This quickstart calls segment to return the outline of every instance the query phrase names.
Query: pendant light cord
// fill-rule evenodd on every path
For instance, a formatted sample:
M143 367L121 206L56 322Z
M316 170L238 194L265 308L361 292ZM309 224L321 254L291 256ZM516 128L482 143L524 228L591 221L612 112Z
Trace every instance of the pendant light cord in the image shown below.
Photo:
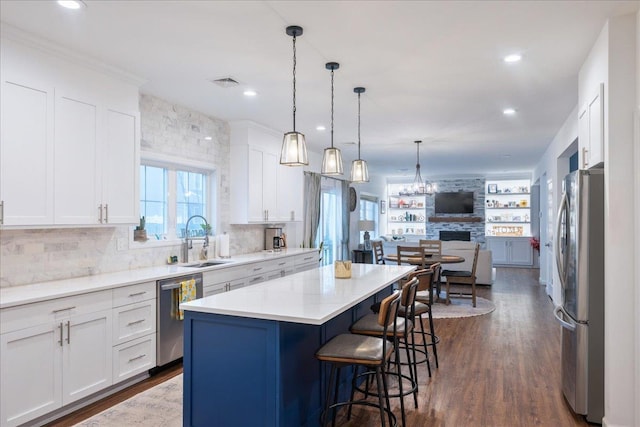
M294 32L293 39L293 132L297 131L295 126L296 122L296 63L297 65L296 56L296 36Z
M361 93L358 93L358 160L361 160L360 145L361 147L360 125L361 115L360 105Z
M334 70L332 67L331 72L331 148L334 148Z

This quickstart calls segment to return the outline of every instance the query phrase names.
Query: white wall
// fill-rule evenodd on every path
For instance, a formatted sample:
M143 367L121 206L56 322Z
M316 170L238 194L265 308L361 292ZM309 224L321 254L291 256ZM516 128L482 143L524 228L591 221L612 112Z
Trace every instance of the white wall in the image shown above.
M639 18L637 14L613 18L607 23L580 71L579 88L581 96L590 87L601 82L605 83L605 283L605 416L602 424L608 427L640 426L640 411L636 409L640 398L640 375L638 363L640 356L639 333L634 328L640 329L640 296L640 269L630 267L638 264L640 243L638 227L640 184L637 171L640 167L636 134L636 150L634 154L633 114L640 104L640 90L638 86L639 60L636 56L640 31ZM556 211L565 161L564 157L577 134L577 111L574 109L534 171L534 181L545 173L554 180ZM558 301L559 293L554 290L554 300Z

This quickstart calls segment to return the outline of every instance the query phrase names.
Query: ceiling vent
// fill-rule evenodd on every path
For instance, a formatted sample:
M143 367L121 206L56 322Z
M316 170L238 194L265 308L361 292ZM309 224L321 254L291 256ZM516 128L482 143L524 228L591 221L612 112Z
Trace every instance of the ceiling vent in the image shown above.
M240 83L231 77L226 77L222 78L210 80L213 83L219 86L225 88L237 87Z

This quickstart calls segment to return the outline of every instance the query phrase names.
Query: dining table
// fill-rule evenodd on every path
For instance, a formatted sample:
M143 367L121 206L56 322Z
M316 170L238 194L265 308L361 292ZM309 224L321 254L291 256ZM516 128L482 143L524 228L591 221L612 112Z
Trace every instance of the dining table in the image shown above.
M465 261L464 257L454 255L438 254L425 254L425 267L428 267L436 263L446 264L457 263L461 263ZM405 257L402 257L401 262L402 263L414 265L422 265L422 258L418 256L409 256ZM388 261L398 262L397 254L386 254L383 258Z
M424 263L424 268L428 268L432 265L437 263L448 264L461 263L465 261L465 258L457 255L435 254L425 254ZM422 266L422 257L418 256L407 256L401 258L401 263ZM444 299L441 295L441 282L436 283L436 292L435 301L439 302ZM397 254L387 254L382 257L387 261L391 261L394 263L398 263L398 258ZM429 291L433 293L433 290Z

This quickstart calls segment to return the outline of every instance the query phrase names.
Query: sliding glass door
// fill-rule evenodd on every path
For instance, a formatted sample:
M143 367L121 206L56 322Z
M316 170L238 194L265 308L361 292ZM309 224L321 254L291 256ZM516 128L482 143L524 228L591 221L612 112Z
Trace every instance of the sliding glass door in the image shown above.
M343 257L342 250L343 231L342 230L342 217L345 207L342 202L342 192L341 181L334 179L323 177L321 179L321 195L320 220L317 237L317 246L322 245L322 265L332 264L335 260L348 259Z

